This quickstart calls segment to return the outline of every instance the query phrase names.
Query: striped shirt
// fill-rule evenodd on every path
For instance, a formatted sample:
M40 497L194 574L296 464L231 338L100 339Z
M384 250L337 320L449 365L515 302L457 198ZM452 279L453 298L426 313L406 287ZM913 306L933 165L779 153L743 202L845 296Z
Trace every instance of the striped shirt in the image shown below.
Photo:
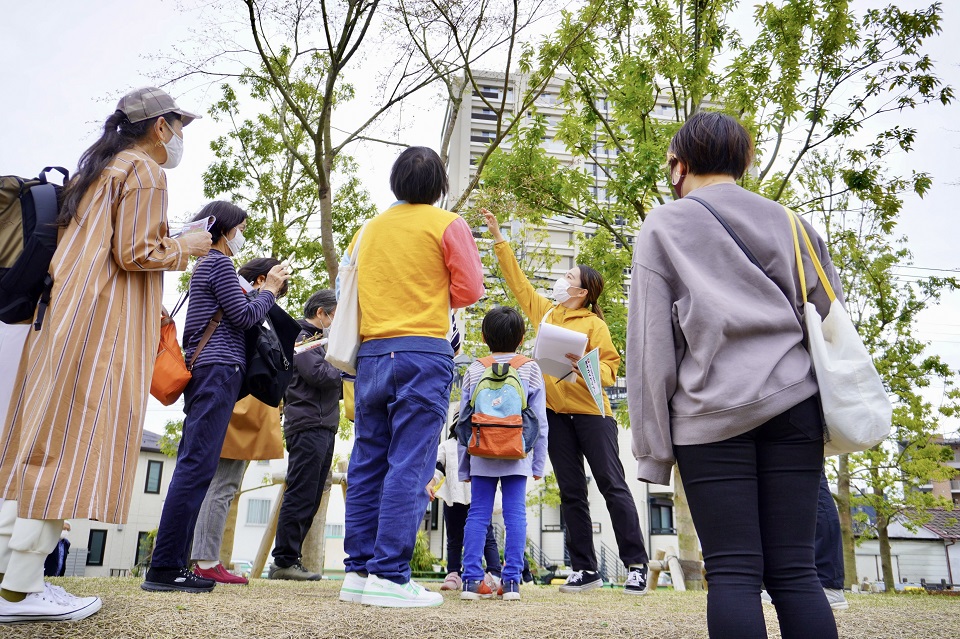
M235 364L245 368L246 362L245 331L262 321L275 302L275 296L270 291L262 291L255 297L247 297L240 286L232 260L214 248L209 254L198 262L190 281L189 302L184 329L185 358L189 362L207 326L219 307L224 311L223 320L203 349L194 365L225 364Z

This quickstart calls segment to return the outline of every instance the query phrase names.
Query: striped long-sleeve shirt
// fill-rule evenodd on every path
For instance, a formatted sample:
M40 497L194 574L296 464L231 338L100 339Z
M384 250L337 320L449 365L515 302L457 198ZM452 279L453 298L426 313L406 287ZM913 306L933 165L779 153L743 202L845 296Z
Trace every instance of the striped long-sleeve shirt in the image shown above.
M184 328L185 358L189 362L208 324L219 308L224 310L223 320L202 351L194 365L198 366L210 364L235 364L245 367L246 359L244 332L262 321L275 302L275 296L270 291L262 291L255 297L247 297L240 286L232 261L222 253L214 249L197 264L190 282L189 302Z

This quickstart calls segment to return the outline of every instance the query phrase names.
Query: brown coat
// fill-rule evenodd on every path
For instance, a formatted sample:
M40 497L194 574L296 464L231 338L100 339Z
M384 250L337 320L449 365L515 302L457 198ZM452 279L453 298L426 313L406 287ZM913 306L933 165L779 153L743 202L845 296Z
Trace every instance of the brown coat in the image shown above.
M229 423L220 457L228 459L245 460L283 459L284 452L279 408L269 406L249 395L237 402Z
M42 331L31 331L20 365L0 450L0 478L3 498L18 500L20 517L38 519L89 518L111 523L123 523L127 516L137 464L149 388L157 349L164 270L184 270L189 262L178 241L168 237L166 177L157 164L140 151L129 150L119 153L81 200L76 216L62 234L50 268L54 281L51 301Z

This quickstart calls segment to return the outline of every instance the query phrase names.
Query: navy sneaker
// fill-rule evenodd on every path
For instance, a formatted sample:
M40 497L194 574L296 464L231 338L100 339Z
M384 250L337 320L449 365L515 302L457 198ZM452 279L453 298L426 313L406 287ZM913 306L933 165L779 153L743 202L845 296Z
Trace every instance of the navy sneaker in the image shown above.
M502 582L497 594L498 598L508 601L515 600L520 600L520 583L516 581L510 580L508 581Z
M493 595L493 592L484 580L463 580L463 589L461 592L461 599L468 600L490 599Z

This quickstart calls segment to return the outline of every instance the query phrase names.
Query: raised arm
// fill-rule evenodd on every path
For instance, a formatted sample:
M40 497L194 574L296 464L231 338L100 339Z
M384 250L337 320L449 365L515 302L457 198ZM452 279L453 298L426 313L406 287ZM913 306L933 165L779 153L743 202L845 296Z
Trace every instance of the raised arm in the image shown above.
M537 326L553 305L553 301L539 294L524 274L516 258L510 245L501 233L495 216L489 210L481 209L488 227L494 240L494 251L506 282L527 318Z

